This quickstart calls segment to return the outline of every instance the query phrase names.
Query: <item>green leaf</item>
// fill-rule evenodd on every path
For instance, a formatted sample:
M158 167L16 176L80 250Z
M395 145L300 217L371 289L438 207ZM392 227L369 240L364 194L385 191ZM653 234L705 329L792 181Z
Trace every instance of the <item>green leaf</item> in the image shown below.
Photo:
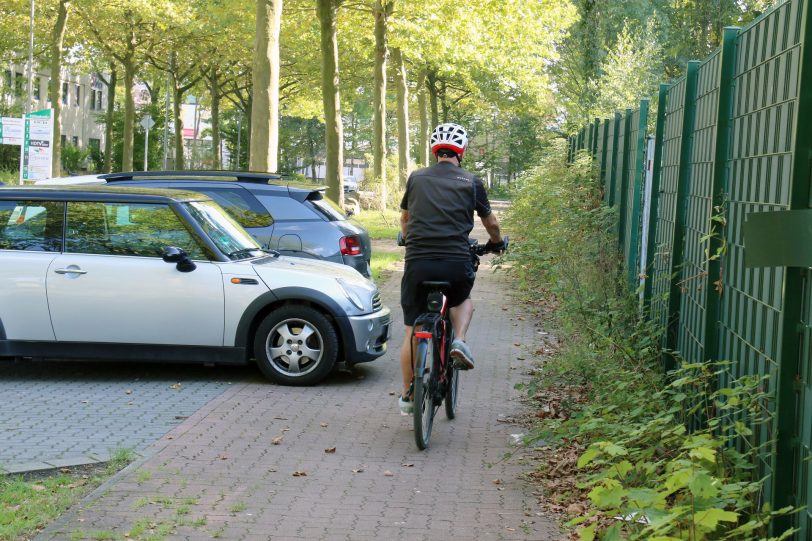
M598 523L594 523L590 525L580 528L577 532L579 536L580 541L594 541L595 537L595 531Z
M615 523L609 528L605 531L601 538L602 541L623 541L623 537L621 537L621 529L622 527L620 523Z
M693 459L698 460L702 460L710 462L715 462L716 458L716 451L713 449L705 447L698 447L690 450L688 455Z
M605 479L600 486L595 487L589 494L589 498L597 507L606 509L619 507L622 503L623 498L628 492L621 486L619 482L613 479Z
M717 480L712 477L705 472L699 471L694 475L689 484L689 490L695 497L708 499L715 497L719 492Z
M591 445L579 458L577 462L577 467L582 468L593 460L597 457L601 455L601 450L595 445Z
M694 520L693 521L695 525L705 531L710 532L714 531L717 527L719 522L736 522L738 519L738 514L734 512L721 509L712 508L697 512L694 516Z

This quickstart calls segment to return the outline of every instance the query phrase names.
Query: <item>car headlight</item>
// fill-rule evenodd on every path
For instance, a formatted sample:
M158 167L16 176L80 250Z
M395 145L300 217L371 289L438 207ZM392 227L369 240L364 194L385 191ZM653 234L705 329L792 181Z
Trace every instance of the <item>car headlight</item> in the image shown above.
M335 279L345 296L354 306L360 310L365 310L364 304L360 296L352 286L346 282L341 278L335 278Z

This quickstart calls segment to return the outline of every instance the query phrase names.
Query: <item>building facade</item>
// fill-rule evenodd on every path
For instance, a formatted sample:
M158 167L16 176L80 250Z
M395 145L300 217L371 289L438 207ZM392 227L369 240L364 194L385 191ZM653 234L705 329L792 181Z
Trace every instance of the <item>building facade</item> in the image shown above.
M107 88L96 74L78 75L62 69L60 80L62 87L61 119L62 127L61 138L63 145L69 144L83 149L100 148L104 146L105 129L103 116L107 106ZM27 96L27 71L25 66L12 64L6 67L0 80L0 95L7 109L16 109L17 116L21 115ZM51 73L44 69L35 69L33 84L32 111L48 108L52 106L48 96L48 87Z

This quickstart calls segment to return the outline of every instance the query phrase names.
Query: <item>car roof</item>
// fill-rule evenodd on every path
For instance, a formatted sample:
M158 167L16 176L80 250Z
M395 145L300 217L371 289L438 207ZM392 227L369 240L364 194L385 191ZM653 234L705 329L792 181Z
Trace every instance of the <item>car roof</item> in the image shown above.
M325 186L286 181L282 179L280 175L273 173L230 171L152 171L148 172L132 172L104 174L98 177L110 183L133 183L128 185L140 185L156 182L179 184L186 184L201 183L217 185L237 184L252 191L256 189L262 190L287 192L287 196L300 201L316 198L326 190Z
M40 186L0 186L0 199L54 200L75 201L110 201L140 203L159 202L210 201L209 197L199 193L188 191L146 187L142 188L112 186L106 184L100 185L77 185L55 186L48 185Z
M59 186L85 184L103 184L106 182L97 174L93 174L89 175L82 175L66 177L56 177L34 181L34 185L38 186L43 185L55 185Z

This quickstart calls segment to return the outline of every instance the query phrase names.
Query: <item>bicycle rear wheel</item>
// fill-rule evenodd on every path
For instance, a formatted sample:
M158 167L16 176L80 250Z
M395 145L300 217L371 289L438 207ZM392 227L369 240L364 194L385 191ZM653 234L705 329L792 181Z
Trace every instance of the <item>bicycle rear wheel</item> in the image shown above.
M429 444L434 416L437 408L434 401L435 390L439 378L433 362L433 341L426 339L420 339L417 346L414 387L414 411L413 415L415 442L420 450L426 449Z
M459 385L460 371L453 366L453 360L450 356L451 343L454 341L454 331L450 330L447 342L446 355L446 381L445 404L445 409L446 415L449 420L453 420L456 416L456 412L458 401Z

